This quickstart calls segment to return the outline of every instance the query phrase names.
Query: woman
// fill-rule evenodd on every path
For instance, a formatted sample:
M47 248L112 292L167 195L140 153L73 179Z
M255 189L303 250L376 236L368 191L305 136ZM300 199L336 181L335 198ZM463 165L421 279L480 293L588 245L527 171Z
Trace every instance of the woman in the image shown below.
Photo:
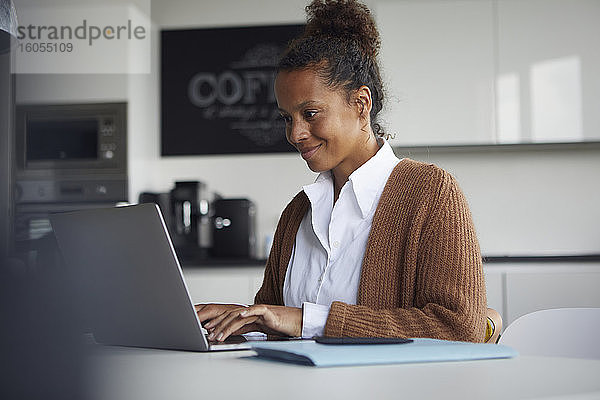
M354 0L314 0L307 8L308 19L305 33L292 43L280 61L275 91L280 112L286 123L286 138L299 151L311 170L320 173L315 183L306 186L288 205L281 215L265 270L264 280L252 306L206 304L197 306L198 316L210 333L209 339L221 341L232 335L257 330L272 334L308 337L316 336L430 337L451 340L480 341L484 340L486 299L480 252L467 203L454 178L438 167L395 157L376 119L383 106L383 89L377 61L380 39L369 9Z

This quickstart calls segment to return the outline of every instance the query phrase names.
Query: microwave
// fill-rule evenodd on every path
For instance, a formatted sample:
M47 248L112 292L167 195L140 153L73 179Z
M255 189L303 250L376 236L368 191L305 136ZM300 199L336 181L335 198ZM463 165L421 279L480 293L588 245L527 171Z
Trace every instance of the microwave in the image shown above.
M16 105L16 174L26 177L31 176L83 175L92 173L123 173L126 169L126 103L101 103L97 104L52 104Z
M127 166L126 103L99 103L95 104L41 104L16 106L15 141L16 152L15 159L15 200L17 205L36 203L99 203L108 204L127 200Z

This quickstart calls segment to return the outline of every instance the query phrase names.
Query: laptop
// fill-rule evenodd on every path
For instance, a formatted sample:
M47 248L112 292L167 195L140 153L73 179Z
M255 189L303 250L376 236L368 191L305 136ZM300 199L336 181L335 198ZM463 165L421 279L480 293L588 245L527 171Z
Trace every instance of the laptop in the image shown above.
M237 336L223 342L210 342L198 318L162 215L156 204L141 204L129 206L79 211L50 215L50 221L66 265L73 272L82 294L86 313L90 317L87 323L97 343L112 345L198 351L233 350L250 349L252 338ZM264 340L264 336L256 339Z

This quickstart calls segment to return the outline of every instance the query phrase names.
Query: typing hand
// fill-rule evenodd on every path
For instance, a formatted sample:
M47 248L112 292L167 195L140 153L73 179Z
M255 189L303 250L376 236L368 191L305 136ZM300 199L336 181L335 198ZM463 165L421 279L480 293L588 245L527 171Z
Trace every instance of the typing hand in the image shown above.
M200 320L209 333L209 340L223 341L231 335L246 333L252 331L260 331L269 334L296 336L301 336L302 312L301 308L267 305L260 304L247 307L230 304L198 304L196 310Z
M195 307L197 315L203 326L210 334L214 331L214 326L219 323L232 312L235 311L241 312L248 307L238 304L196 304ZM248 332L251 330L246 330L243 332L234 332L234 334L239 334ZM245 327L250 328L249 323ZM209 339L213 339L209 334ZM259 330L258 328L253 330Z

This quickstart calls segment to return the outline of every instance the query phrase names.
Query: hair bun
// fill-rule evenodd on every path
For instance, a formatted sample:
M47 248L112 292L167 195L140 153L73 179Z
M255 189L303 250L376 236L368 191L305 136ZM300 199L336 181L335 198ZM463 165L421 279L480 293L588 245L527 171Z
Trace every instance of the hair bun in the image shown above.
M307 17L306 36L329 36L342 39L354 40L364 52L366 54L372 57L376 57L380 48L380 39L373 16L367 7L355 0L313 0L306 8Z

